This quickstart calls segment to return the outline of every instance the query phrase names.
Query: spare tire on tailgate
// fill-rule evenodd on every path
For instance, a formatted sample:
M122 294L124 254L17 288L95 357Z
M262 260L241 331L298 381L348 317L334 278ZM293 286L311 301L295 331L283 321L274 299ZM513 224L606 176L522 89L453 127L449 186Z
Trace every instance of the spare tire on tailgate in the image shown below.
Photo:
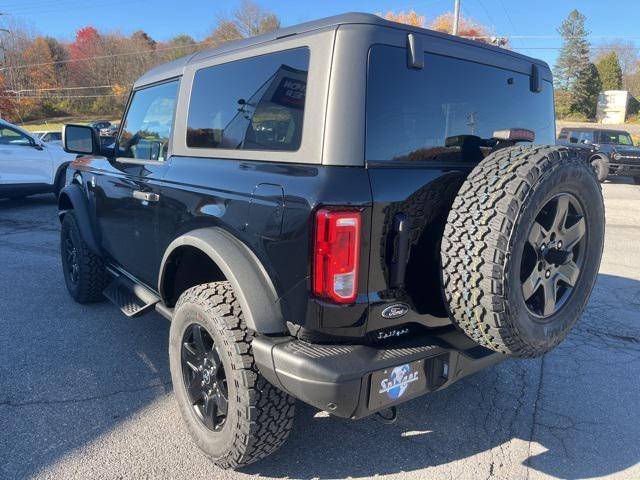
M551 146L516 146L498 150L489 155L474 168L459 191L448 217L441 248L444 293L450 316L456 325L481 346L515 357L534 357L543 355L563 340L581 315L588 300L599 270L604 238L604 208L601 189L589 165L571 149Z

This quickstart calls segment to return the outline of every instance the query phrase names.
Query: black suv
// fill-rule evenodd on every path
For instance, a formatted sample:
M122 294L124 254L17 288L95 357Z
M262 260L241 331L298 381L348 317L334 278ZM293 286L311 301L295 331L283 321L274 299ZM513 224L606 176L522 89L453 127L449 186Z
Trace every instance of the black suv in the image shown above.
M175 395L187 427L199 446L222 467L235 468L267 456L284 442L292 426L295 398L340 417L356 419L375 413L393 419L398 403L439 389L507 357L531 357L545 354L562 340L580 316L595 281L603 248L604 214L600 187L587 163L573 149L553 146L555 129L551 72L545 63L505 50L363 14L348 14L300 25L197 53L152 70L134 83L115 146L101 148L94 129L68 124L63 132L66 150L86 155L68 167L67 185L59 198L62 264L68 291L80 303L109 298L131 317L154 309L171 321L169 355Z
M562 128L558 137L557 144L570 146L581 150L587 154L599 181L604 182L609 175L616 175L631 176L636 184L640 184L640 147L634 145L631 135L627 131L590 128L567 128Z

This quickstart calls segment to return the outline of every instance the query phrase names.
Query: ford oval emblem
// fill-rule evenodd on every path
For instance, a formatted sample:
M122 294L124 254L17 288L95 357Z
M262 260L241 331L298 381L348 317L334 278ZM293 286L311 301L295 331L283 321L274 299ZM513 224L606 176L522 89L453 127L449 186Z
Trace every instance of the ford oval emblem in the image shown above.
M385 308L382 312L382 317L389 319L393 319L398 318L404 315L408 312L410 308L408 304L402 303L397 303L389 306Z

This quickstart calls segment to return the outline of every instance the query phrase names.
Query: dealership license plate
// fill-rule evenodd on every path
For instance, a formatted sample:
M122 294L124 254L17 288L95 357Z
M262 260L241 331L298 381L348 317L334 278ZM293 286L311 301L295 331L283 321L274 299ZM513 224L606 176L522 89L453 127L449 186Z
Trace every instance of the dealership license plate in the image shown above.
M425 373L424 360L420 360L374 372L371 377L371 386L369 398L369 409L373 410L378 409L386 405L404 400L424 391L427 385Z

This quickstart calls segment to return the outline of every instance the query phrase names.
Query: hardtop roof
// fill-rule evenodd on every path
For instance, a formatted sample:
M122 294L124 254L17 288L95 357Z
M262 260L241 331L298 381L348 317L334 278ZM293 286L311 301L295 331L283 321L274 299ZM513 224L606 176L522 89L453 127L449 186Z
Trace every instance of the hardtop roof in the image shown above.
M195 64L209 58L273 41L281 38L329 28L336 28L341 25L350 24L358 24L375 25L404 30L410 32L414 32L435 37L451 39L459 42L466 43L470 46L489 49L501 54L510 55L529 62L538 64L545 68L549 68L545 62L508 50L484 43L462 38L431 30L390 21L373 14L352 12L324 18L287 27L271 32L245 39L228 42L218 47L203 50L156 67L143 74L134 84L134 88L182 75L185 67L191 64Z

